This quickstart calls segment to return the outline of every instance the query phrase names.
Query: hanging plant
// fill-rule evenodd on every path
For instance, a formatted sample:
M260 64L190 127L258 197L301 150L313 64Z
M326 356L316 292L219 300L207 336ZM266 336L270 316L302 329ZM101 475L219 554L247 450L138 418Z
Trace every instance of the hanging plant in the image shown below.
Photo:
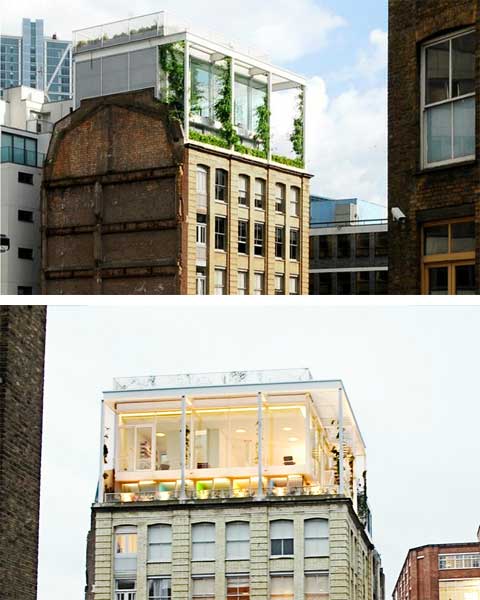
M264 103L258 107L256 111L258 120L257 129L255 136L256 141L261 144L266 155L268 155L270 151L270 121L271 113L269 109L269 101L268 92L267 92L264 99Z
M302 161L302 167L304 160L305 153L304 132L304 115L305 105L304 90L302 89L299 94L298 103L298 109L297 116L294 120L293 131L290 137L290 141L292 142L293 149L299 160Z
M184 110L184 60L185 42L178 42L176 43L164 45L159 47L159 63L166 79L166 88L163 95L162 100L171 107L173 116L180 120L183 120Z
M216 119L221 123L222 127L220 134L227 143L229 147L232 147L240 141L239 137L232 122L233 110L232 91L231 62L231 58L225 58L226 67L220 70L219 80L220 86L220 90L219 97L215 104L214 109Z

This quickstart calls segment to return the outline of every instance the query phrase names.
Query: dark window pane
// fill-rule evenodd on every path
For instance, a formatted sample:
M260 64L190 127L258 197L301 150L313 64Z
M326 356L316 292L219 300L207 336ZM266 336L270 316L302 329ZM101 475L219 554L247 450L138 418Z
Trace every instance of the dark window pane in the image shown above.
M285 232L285 227L275 227L275 257L277 258L284 259Z
M438 267L429 269L429 295L441 295L448 294L448 267Z
M283 554L286 555L293 555L294 551L294 543L293 539L287 539L283 540L283 550L284 550Z
M388 291L388 271L379 271L375 273L375 295L387 295Z
M215 199L219 201L226 202L227 200L227 172L218 168L216 171L215 194Z
M264 223L255 223L254 228L254 254L257 256L264 256Z
M366 271L367 272L358 272L356 280L356 293L359 295L370 295L370 272Z
M271 554L275 556L277 555L281 555L282 553L282 540L271 540Z
M323 273L318 275L318 291L319 295L332 295L333 291L333 273Z
M469 222L455 223L451 225L452 239L452 252L458 252L475 251L475 225L473 221Z
M426 103L428 104L446 100L449 96L449 40L430 47L426 49Z
M337 273L337 295L351 295L352 291L351 286L351 273Z
M351 239L350 235L339 235L337 239L337 258L350 258L351 252Z
M388 255L388 232L379 232L375 234L375 257L384 257Z
M475 57L476 35L473 31L472 33L456 38L452 40L452 96L455 97L475 92Z
M319 258L333 258L333 242L334 236L319 236L319 255L318 253Z
M475 287L475 265L463 265L455 267L456 285L456 295L475 295L476 290Z
M439 225L425 228L425 242L424 253L426 256L438 254L444 254L448 253L448 225Z
M248 250L248 222L244 221L239 221L238 226L238 249L239 253L247 254Z
M356 234L356 257L360 258L363 257L368 257L369 255L370 234L366 233Z
M215 249L220 250L226 250L226 219L222 217L215 217Z

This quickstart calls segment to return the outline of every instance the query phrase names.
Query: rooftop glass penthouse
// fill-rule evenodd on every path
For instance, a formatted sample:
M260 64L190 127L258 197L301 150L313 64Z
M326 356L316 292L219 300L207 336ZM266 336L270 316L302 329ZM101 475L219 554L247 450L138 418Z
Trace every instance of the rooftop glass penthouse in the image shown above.
M74 56L75 105L85 98L153 87L158 98L170 105L173 113L183 124L185 141L193 140L300 168L304 168L305 79L284 69L272 66L263 57L237 50L231 43L219 40L217 36L194 33L187 27L169 21L165 12L161 12L81 30L74 32Z
M156 501L204 501L221 498L264 498L269 496L336 495L350 497L360 517L368 526L368 509L366 503L365 447L347 396L341 381L314 381L308 370L245 372L117 379L113 390L103 393L103 452L98 502L117 503Z

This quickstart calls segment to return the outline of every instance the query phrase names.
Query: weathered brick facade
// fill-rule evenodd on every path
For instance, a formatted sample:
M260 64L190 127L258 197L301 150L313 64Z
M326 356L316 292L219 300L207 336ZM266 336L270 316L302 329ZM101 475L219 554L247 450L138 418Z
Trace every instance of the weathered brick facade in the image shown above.
M389 140L389 207L399 207L407 217L404 223L395 222L390 214L390 255L389 288L391 294L417 294L422 292L422 228L425 223L445 219L474 217L476 225L476 285L478 294L480 278L480 194L478 165L476 160L465 161L452 165L423 168L421 156L421 49L423 44L442 35L453 33L472 26L476 28L478 40L479 0L389 0L389 7ZM478 158L479 150L480 113L477 109L476 122L476 154ZM480 84L479 69L479 48L477 44L476 87L477 96Z
M298 169L270 165L264 160L240 155L234 156L229 151L192 142L185 145L180 125L169 118L168 108L154 99L153 90L143 90L82 101L80 108L57 124L50 146L44 176L42 207L42 292L46 294L196 294L196 237L197 213L208 213L207 270L207 292L213 294L215 290L215 268L226 270L226 294L237 293L237 270L249 270L249 289L253 290L254 271L264 272L267 293L275 293L275 274L283 274L288 285L289 278L298 278L300 293L308 294L308 260L309 176ZM300 231L300 260L275 260L275 225L285 226L287 252L291 227ZM275 213L275 183L300 189L301 209L298 216ZM207 206L199 208L196 196L197 165L205 165L209 169ZM214 243L215 216L227 217L228 226L226 251L215 252ZM250 245L246 256L238 258L238 218L250 220ZM262 260L254 256L253 239L254 221L265 223L266 251ZM215 202L215 169L225 169L228 174L227 203ZM238 173L250 176L251 209L238 206ZM253 206L255 176L267 181L266 210L256 211Z
M396 584L393 596L395 600L440 600L439 583L443 580L456 580L480 578L480 568L456 569L439 569L439 555L446 555L472 553L480 553L480 542L476 543L470 543L431 545L410 549Z
M0 539L0 575L2 600L36 600L40 483L44 358L46 307L18 306L1 306L0 311Z

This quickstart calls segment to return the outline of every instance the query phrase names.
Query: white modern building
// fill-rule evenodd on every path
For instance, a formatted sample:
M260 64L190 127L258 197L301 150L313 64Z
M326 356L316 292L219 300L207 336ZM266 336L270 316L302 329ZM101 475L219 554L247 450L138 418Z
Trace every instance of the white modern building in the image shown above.
M7 245L2 244L2 252L0 256L0 294L27 295L39 293L40 261L40 197L43 161L47 151L54 123L70 112L71 101L47 102L44 91L23 86L4 90L4 95L0 102L1 148L0 187L0 234L8 241Z

